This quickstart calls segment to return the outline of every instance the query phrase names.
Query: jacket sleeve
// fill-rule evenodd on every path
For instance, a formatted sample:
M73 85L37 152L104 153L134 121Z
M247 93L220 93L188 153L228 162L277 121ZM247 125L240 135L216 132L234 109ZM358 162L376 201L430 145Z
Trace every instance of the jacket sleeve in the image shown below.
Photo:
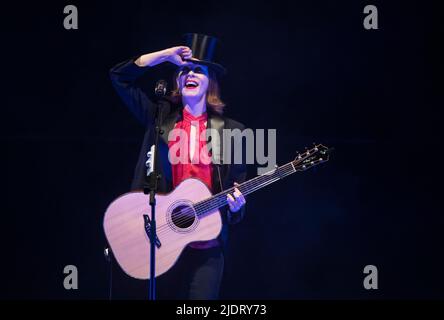
M155 110L155 107L153 103L136 83L136 80L150 68L148 67L140 67L134 63L135 59L134 58L118 64L112 68L109 73L113 86L125 104L139 121L146 127L152 123Z

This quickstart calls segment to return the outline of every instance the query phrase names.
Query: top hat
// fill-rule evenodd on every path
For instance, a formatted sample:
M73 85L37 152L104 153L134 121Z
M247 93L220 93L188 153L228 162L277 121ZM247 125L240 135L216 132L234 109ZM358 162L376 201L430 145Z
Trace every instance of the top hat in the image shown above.
M226 70L223 66L213 61L214 53L215 49L218 39L214 37L202 34L194 33L188 33L183 36L185 41L185 45L191 49L193 55L191 59L185 59L187 61L207 66L215 71L220 74L225 74Z

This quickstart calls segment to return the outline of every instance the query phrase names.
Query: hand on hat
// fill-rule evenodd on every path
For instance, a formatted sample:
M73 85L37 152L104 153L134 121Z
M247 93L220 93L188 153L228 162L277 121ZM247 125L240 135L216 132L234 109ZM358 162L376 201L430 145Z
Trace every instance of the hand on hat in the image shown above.
M168 61L169 61L174 64L179 66L188 65L190 62L185 61L185 59L191 59L192 57L192 52L190 48L185 46L178 46L167 49L166 50L168 57Z

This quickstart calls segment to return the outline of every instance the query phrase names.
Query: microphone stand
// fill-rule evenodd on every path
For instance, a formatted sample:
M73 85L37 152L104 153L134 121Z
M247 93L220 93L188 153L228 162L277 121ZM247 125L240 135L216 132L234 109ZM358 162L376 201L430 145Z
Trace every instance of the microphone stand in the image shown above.
M158 162L158 151L159 137L163 132L161 125L163 108L161 100L166 93L166 81L161 80L157 83L155 91L157 98L157 108L155 118L155 139L154 144L147 156L148 156L147 166L152 165L148 169L147 174L149 178L148 187L144 187L144 193L149 195L149 204L151 208L151 219L146 215L144 215L145 225L145 229L150 240L150 269L149 292L149 300L156 300L156 285L155 268L156 264L155 257L156 246L159 245L156 230L156 223L155 214L156 200L155 196L158 189L158 181L160 177L157 166Z

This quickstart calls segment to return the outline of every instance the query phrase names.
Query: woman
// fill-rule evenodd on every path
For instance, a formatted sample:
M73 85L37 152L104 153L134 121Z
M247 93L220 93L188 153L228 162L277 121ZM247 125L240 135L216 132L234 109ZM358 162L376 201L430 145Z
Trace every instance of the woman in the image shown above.
M244 129L243 125L222 115L225 106L220 97L217 76L223 74L226 69L211 60L217 40L213 37L199 34L186 34L186 45L174 47L146 54L119 64L110 70L110 75L115 88L127 106L141 123L147 128L132 184L132 190L142 189L147 185L145 164L147 151L154 141L154 117L156 106L137 85L136 80L151 67L166 62L173 63L179 67L174 78L175 87L169 100L163 102L166 106L167 114L162 120L162 132L159 144L159 164L160 178L158 187L160 192L170 192L182 181L188 178L200 178L214 194L246 180L246 165L228 163L220 165L213 162L203 161L202 155L213 156L207 149L207 143L211 144L211 151L219 150L222 155L222 140L209 141L201 141L202 132L209 128L217 130L223 140L222 129ZM217 239L192 243L186 248L173 268L157 279L158 297L170 299L217 299L223 272L225 247L227 240L228 225L237 223L243 218L245 210L245 198L236 187L235 192L227 197L227 206L221 209L223 225L221 233ZM173 129L182 129L188 139L168 139ZM184 161L170 161L177 156Z

